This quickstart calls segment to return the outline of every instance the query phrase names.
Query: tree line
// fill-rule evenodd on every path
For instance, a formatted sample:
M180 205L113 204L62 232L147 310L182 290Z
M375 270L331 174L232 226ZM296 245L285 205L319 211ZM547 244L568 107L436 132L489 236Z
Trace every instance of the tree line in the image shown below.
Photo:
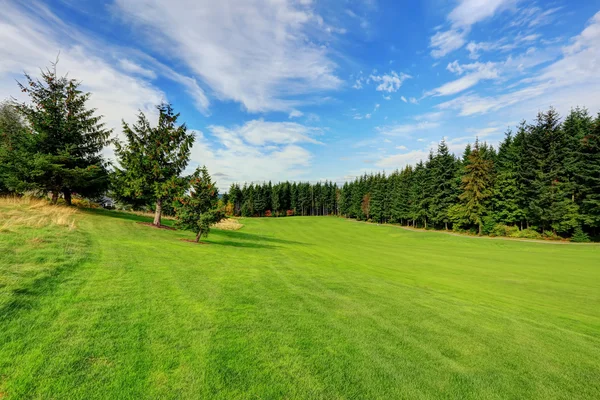
M123 122L123 140L115 139L94 110L87 107L90 94L82 92L76 80L58 76L54 66L42 72L40 80L25 74L25 82L17 87L30 98L28 103L9 101L0 105L0 193L36 193L49 196L54 204L61 197L67 205L71 204L73 194L92 199L105 194L135 208L150 208L155 212L154 225L160 226L162 213L175 215L181 228L192 230L197 234L197 240L208 233L211 225L228 215L245 217L335 215L380 223L394 223L413 227L473 232L479 234L526 237L561 236L583 241L599 235L600 219L600 115L595 118L582 108L574 108L562 121L555 109L539 113L533 123L522 122L514 132L509 131L497 149L478 140L472 145L467 145L461 157L454 156L443 139L427 159L387 175L383 173L365 174L340 187L334 182L291 182L234 184L221 197L206 168L199 168L190 175L185 175L194 138L169 104L157 105L158 121L153 125L142 111L133 125ZM111 164L102 156L102 150L110 144L114 144L116 161Z
M414 227L473 232L479 234L540 238L544 236L573 236L577 240L586 241L589 236L598 236L600 224L600 115L594 119L585 108L574 108L562 122L556 110L552 108L545 112L540 112L533 123L522 122L514 132L508 131L497 149L478 140L472 145L467 145L461 158L452 154L444 140L440 142L436 151L431 151L427 159L388 174L382 173L366 174L339 187L334 183L270 183L243 185L234 184L223 198L229 214L241 216L335 215L380 223L394 223Z

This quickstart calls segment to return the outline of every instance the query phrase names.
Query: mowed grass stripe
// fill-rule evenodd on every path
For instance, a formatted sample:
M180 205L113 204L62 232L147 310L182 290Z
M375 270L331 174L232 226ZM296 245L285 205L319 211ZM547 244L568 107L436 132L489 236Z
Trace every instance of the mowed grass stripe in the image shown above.
M214 231L206 246L183 242L191 234L150 228L136 223L144 218L116 213L94 212L79 214L77 233L89 241L79 266L62 272L60 281L38 296L33 306L0 323L0 390L6 398L259 398L503 398L598 398L600 394L600 249L595 246L553 246L535 243L473 239L401 230L394 227L363 224L335 218L246 219L241 231ZM18 248L18 231L3 246ZM27 248L28 258L40 249Z

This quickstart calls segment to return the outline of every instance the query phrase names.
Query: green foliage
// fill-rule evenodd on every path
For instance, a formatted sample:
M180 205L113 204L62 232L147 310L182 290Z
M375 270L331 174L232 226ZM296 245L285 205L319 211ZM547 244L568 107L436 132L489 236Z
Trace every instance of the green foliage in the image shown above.
M131 127L123 121L123 132L127 141L115 143L115 154L119 165L115 168L113 188L116 196L120 201L141 204L156 203L155 225L160 225L160 220L163 204L181 194L186 180L180 176L189 162L191 149L195 138L192 132L188 134L186 124L177 125L179 114L175 114L170 104L162 104L157 106L159 113L158 123L154 128L143 113L139 113L137 123Z
M219 207L218 189L207 171L206 167L197 168L189 180L189 188L186 194L175 199L174 205L177 221L176 226L182 229L189 230L196 233L196 243L200 238L208 236L211 226L225 218L225 211Z
M571 241L573 242L584 243L590 242L590 238L589 235L582 230L581 226L577 226L574 231L571 237Z
M462 210L462 215L471 222L479 227L479 234L482 234L483 219L488 207L488 200L492 194L492 180L493 162L485 157L485 153L477 141L473 149L468 156L468 160L462 180L462 192L459 197ZM484 145L483 149L487 148Z
M29 102L15 105L19 112L24 116L30 130L28 137L23 138L15 150L15 157L24 161L19 163L21 168L13 168L9 171L11 186L16 190L27 188L47 192L53 192L53 201L56 202L59 192L63 192L66 203L71 204L71 196L74 192L87 197L94 197L104 192L109 185L108 173L101 152L108 143L111 132L102 122L102 117L95 115L96 110L86 108L90 95L79 90L80 82L56 75L56 63L52 68L41 72L41 79L34 79L25 73L27 82L19 85L21 91L29 96Z
M489 236L496 237L494 236L507 237L513 237L517 235L518 235L519 229L519 227L506 225L502 223L499 223L495 225L489 230Z
M35 175L32 156L35 152L35 137L28 130L23 119L13 103L4 102L0 104L0 194L18 193L22 193L36 188L33 178Z

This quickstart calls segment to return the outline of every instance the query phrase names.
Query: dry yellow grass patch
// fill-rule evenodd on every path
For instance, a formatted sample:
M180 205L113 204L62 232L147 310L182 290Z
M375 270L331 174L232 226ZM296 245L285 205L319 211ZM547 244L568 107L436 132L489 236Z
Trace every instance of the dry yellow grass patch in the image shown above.
M46 200L23 197L2 197L0 200L0 230L9 230L13 228L24 226L31 227L41 227L51 225L65 226L70 230L75 229L75 215L78 211L73 207L58 206L49 204Z
M223 220L212 227L223 230L238 230L242 228L244 226L236 219L232 218L228 218L228 219Z

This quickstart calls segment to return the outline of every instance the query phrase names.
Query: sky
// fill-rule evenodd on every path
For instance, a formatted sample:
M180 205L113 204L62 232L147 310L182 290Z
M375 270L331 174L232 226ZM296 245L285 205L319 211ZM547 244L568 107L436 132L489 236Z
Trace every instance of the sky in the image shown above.
M120 138L122 122L134 123L139 110L156 119L156 105L164 101L172 103L180 118L196 136L189 169L204 164L223 191L233 182L351 180L364 172L392 171L425 158L442 138L457 155L476 138L495 145L524 118L531 122L537 113L553 105L564 117L573 106L587 107L593 115L600 111L600 0L437 0L411 1L389 0L48 0L0 0L0 99L26 100L16 86L25 71L35 76L58 57L58 73L80 80L82 89L92 93L90 103ZM112 157L112 149L106 148L107 157Z

